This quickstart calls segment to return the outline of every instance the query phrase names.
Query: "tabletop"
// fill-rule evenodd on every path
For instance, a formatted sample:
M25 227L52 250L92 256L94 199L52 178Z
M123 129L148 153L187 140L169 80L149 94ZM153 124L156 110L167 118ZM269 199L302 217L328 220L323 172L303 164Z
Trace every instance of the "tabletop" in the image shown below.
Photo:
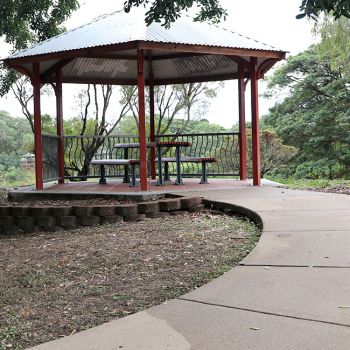
M140 143L118 143L114 145L114 148L140 148ZM157 143L155 142L150 142L146 144L146 147L150 148L152 147L156 147L157 145Z

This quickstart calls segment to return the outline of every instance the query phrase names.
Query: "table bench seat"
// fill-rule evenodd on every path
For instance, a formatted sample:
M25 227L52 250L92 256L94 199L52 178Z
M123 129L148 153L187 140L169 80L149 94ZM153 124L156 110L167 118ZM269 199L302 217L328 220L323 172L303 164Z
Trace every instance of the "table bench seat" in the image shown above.
M180 160L181 163L198 163L202 164L201 174L201 178L200 183L203 184L209 183L208 182L206 166L207 163L213 163L218 161L215 157L181 157ZM174 157L162 157L161 160L164 164L164 179L165 181L169 180L169 171L168 164L172 162L176 162L176 158ZM158 163L158 158L156 160Z
M139 165L141 160L137 159L94 159L96 160L92 160L90 164L100 166L100 178L99 183L102 184L106 184L107 182L105 176L105 166L131 166L132 170L132 179L131 186L134 187L136 186L136 171L135 167Z

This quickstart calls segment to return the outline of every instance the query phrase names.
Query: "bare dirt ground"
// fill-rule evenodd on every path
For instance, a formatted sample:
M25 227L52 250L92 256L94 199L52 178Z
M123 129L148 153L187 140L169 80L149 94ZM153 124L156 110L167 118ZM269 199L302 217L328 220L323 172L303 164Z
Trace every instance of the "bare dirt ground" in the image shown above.
M227 271L244 257L255 245L259 237L259 232L255 225L244 219L206 212L159 219L148 219L135 223L121 223L105 226L47 233L0 238L0 349L21 349L75 333L111 320L131 314L173 298L204 284Z

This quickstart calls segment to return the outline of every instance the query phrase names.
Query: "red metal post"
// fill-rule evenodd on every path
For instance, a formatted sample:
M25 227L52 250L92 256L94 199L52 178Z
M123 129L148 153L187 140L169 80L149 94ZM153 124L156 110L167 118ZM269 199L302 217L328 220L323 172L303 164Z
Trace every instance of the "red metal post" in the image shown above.
M144 67L144 55L143 50L138 49L137 53L138 73L138 93L139 115L139 130L140 152L140 173L141 191L148 191L147 176L147 152L146 129L145 106L145 90Z
M43 190L43 171L42 148L42 140L41 109L41 105L40 92L41 88L40 73L40 63L33 63L33 77L32 81L33 89L34 111L34 136L35 158L35 163L36 185L36 190Z
M62 69L58 68L56 72L56 87L55 91L56 95L56 118L57 134L59 138L58 153L59 175L59 183L62 184L64 183L64 143L63 120L63 113L62 90Z
M247 171L246 140L246 133L245 110L245 91L244 72L244 68L243 64L239 64L238 69L238 91L239 97L238 95L239 113L239 140L240 162L240 180L247 180Z
M252 128L252 154L253 176L253 186L260 186L260 145L259 122L258 97L258 87L257 64L257 58L251 57L250 60L250 70L251 92L251 104L252 122L251 120Z
M150 140L151 142L155 142L155 125L154 104L154 79L152 67L152 63L150 60L150 74L149 81L150 103ZM156 163L155 165L156 152L155 148L151 147L151 153L150 157L151 161L151 177L152 179L156 179Z

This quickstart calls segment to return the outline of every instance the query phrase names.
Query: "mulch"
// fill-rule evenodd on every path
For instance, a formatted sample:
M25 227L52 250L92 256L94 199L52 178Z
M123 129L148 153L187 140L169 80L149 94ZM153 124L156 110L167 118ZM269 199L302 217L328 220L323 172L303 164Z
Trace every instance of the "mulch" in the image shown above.
M319 189L307 189L310 190L315 190L319 192L329 193L342 194L350 195L350 186L348 185L336 185L332 186Z
M205 212L159 219L146 219L140 222L120 223L90 228L81 228L70 231L63 231L0 238L0 349L22 349L75 333L117 318L123 317L158 304L181 295L210 281L228 270L242 259L255 245L259 236L259 232L255 225L245 219Z
M37 207L46 206L50 207L63 206L102 206L102 205L106 206L110 205L115 206L122 203L128 203L127 200L108 199L102 198L71 200L49 200L47 199L29 200L19 202L13 201L9 201L7 198L8 189L0 189L0 206L20 206Z

